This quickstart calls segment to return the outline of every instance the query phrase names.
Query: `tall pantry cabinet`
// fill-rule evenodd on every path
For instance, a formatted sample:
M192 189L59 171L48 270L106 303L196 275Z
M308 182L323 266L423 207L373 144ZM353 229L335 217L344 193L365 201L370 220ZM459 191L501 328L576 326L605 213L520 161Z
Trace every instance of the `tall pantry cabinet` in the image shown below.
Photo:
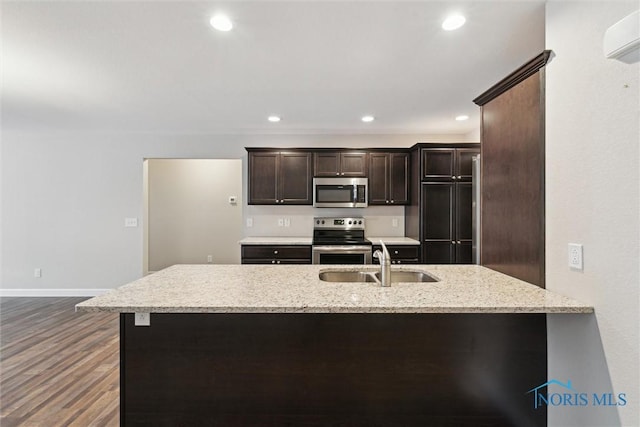
M459 144L453 145L429 144L420 144L414 147L411 155L413 170L419 171L419 177L415 172L412 178L413 182L420 182L419 188L413 191L411 205L406 210L407 235L421 241L421 262L428 264L465 264L472 263L472 156L480 153L479 144Z

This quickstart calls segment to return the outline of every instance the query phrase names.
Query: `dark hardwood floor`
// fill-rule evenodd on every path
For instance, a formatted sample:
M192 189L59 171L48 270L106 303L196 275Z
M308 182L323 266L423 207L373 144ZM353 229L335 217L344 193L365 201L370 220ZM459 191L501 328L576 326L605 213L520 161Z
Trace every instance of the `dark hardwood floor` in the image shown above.
M1 298L0 303L0 423L1 427L70 426L119 426L119 322L117 314L91 313L75 313L74 305L88 298Z

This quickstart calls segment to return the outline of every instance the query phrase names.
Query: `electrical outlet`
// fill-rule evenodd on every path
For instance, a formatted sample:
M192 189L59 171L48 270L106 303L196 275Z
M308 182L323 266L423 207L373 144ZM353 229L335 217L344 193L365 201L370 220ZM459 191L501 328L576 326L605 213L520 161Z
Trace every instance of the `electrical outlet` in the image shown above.
M246 226L249 227L253 227L253 218L247 218L246 221Z
M136 218L125 218L125 227L137 227L138 225L138 219Z
M398 227L399 223L397 218L393 218L392 221L392 227Z
M569 259L568 264L570 268L579 270L583 270L583 248L581 244L569 243L568 248L568 257Z
M37 278L41 278L42 276L42 272L40 268L35 268L34 271L34 277Z
M137 326L150 326L150 313L142 313L136 312L134 316L134 325Z
M284 220L283 218L279 218L278 221L278 225L279 227L283 227L284 225Z
M213 261L213 257L212 255L208 255L207 257L207 261L208 263L212 263Z
M286 227L290 227L291 221L290 223L290 218L285 218L284 221L284 226Z

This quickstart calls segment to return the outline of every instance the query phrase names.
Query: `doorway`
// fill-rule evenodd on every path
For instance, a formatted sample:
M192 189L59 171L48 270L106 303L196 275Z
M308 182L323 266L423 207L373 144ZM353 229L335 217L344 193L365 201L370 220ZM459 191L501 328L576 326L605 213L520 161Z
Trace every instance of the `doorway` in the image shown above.
M143 270L145 275L175 264L240 264L240 247L238 243L242 236L242 159L145 159L144 164L144 245Z

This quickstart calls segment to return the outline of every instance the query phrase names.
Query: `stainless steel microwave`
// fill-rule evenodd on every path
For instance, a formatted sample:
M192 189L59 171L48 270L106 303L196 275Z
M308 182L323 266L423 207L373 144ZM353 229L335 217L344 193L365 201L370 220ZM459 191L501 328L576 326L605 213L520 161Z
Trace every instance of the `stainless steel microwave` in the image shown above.
M358 208L367 207L368 203L368 178L313 178L313 206L322 208L337 207L349 207Z

